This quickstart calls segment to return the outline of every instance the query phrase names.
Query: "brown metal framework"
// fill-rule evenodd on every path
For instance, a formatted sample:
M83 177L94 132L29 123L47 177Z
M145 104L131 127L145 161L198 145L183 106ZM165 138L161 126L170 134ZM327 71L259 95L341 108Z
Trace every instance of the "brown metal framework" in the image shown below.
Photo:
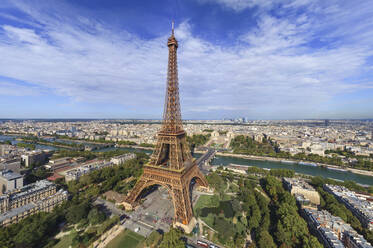
M179 96L178 76L177 69L177 53L178 43L174 35L174 30L172 27L172 33L168 40L167 45L169 49L167 87L162 126L158 134L156 147L150 159L149 163L145 165L143 174L127 197L126 202L132 206L136 205L139 196L144 189L154 185L160 185L167 188L172 198L175 212L175 222L187 225L193 217L192 208L190 187L192 179L195 179L197 185L205 187L209 186L204 176L200 171L195 160L191 155L186 139L186 133L183 128L182 123Z

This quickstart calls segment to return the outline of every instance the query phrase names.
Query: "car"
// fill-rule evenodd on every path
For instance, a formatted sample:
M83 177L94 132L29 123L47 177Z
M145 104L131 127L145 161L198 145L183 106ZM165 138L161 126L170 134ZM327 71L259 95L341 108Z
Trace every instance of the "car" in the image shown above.
M185 247L188 248L197 248L195 246L188 244L187 243Z
M124 214L123 213L120 217L120 219L121 221L127 219L131 218L130 217Z
M139 232L140 228L141 227L137 227L137 229L136 227L134 231L136 232Z
M211 244L210 243L209 248L219 248L219 247L213 244Z
M203 241L199 240L197 240L197 245L200 245L198 246L208 248L209 247L207 243Z

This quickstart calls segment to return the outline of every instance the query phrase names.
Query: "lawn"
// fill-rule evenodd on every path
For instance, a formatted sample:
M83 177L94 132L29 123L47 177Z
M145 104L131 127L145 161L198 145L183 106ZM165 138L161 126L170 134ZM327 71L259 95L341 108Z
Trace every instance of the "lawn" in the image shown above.
M63 236L60 240L53 248L67 248L71 245L72 241L72 239L76 236L76 232L74 229L70 234Z
M219 206L209 207L205 207L200 210L199 213L201 217L207 217L210 213L215 215L219 215L220 213L224 213L224 216L227 218L231 218L235 215L234 214L232 206L231 201L220 201L219 204Z
M201 213L203 208L210 207L212 208L217 206L211 201L211 200L213 196L209 195L201 195L198 200L195 206L194 205L194 210L195 216L197 212L199 212ZM207 225L212 226L214 218L214 215L210 214L207 214L209 215L205 217L199 216ZM199 210L201 211L198 211Z
M127 229L121 233L109 243L107 247L114 248L119 248L123 247L130 248L137 248L145 239L144 237L130 230Z
M214 197L211 195L201 195L198 200L194 207L195 211L196 209L200 209L206 207L213 207L217 206L210 200Z

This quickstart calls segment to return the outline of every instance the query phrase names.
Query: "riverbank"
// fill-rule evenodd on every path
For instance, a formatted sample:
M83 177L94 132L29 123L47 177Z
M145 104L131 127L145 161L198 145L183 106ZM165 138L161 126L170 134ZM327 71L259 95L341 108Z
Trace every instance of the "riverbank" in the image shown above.
M62 138L58 138L55 140L60 140L72 142L84 144L88 144L101 145L113 146L115 145L115 142L100 142L88 140L82 139L72 139Z
M103 146L106 148L112 147L115 148L130 148L135 149L150 150L154 150L154 147L148 147L136 145L119 145L114 142L98 142L85 140L75 139L70 139L60 138L57 140L62 140L67 141L84 144L92 144L96 145Z
M55 144L47 142L34 142L30 144L36 144L50 146L56 147L63 148L67 149L72 150L75 148L70 146L59 144ZM25 142L27 142L26 140Z
M156 148L150 147L146 147L134 145L117 145L114 147L119 148L129 148L136 149L149 150L153 150Z
M299 164L299 162L314 164L317 166L326 168L332 170L344 171L348 171L352 173L363 175L372 176L373 178L373 171L369 171L351 168L348 167L344 168L334 165L323 164L314 162L306 161L300 161L281 158L268 157L251 155L238 154L228 153L217 152L216 155L220 156L229 157L233 157L246 159L253 160L267 161L276 162L288 163L292 163Z

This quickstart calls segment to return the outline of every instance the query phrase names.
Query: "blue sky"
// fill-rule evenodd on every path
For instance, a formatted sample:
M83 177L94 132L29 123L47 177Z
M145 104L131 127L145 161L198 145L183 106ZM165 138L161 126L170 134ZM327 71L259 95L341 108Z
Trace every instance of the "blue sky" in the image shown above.
M166 41L170 33L170 23L173 18L176 23L176 36L180 43L178 56L182 114L185 119L218 119L244 116L253 119L351 118L373 118L373 1L311 0L175 0L171 1L159 0L130 1L118 0L49 0L39 1L1 0L0 8L0 118L162 118L167 65L167 52Z

